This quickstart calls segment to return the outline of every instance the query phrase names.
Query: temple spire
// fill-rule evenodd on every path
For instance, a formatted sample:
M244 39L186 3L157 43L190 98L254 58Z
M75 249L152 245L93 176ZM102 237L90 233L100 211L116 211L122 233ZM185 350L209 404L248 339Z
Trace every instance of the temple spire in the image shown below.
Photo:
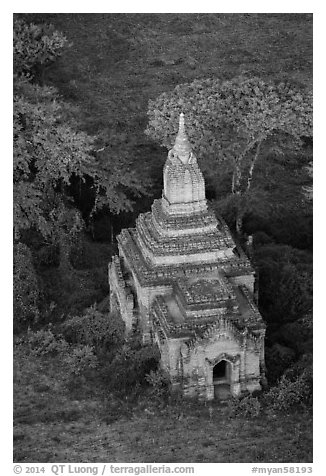
M179 118L179 129L178 133L186 134L185 132L185 128L184 113L180 113Z
M192 148L186 133L185 126L184 115L182 112L179 117L179 128L178 133L175 140L175 143L172 150L180 159L183 163L187 163L192 152Z

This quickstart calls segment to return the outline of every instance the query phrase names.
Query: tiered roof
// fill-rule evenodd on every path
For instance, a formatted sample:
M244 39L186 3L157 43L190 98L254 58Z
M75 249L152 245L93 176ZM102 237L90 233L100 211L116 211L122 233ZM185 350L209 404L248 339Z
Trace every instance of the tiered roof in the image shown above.
M158 228L151 212L139 215L136 224L138 242L141 247L146 248L147 254L151 253L153 265L157 261L154 259L161 255L166 257L166 264L173 262L178 261L181 256L197 254L198 255L210 252L215 252L219 257L226 253L226 256L232 256L232 250L236 246L230 235L224 228L218 229L215 225L215 228L204 227L203 231L190 229L187 233L185 228L181 228L181 224L177 224L173 234L165 234L162 228ZM182 233L178 233L178 229L182 229ZM200 261L206 261L203 256Z
M225 256L210 262L201 262L195 263L191 262L179 263L173 263L166 265L153 265L144 255L139 245L137 228L124 229L118 237L118 241L122 253L125 257L136 276L139 282L143 286L147 286L171 283L179 277L185 277L198 276L220 270L223 270L228 277L235 276L252 275L254 271L247 257L241 252L240 257L233 253L232 257Z
M162 198L154 201L151 212L141 214L136 221L136 228L123 230L118 238L120 251L142 287L149 287L167 285L173 290L171 294L157 297L152 306L153 321L161 335L172 337L193 339L207 334L208 330L216 327L219 322L229 322L228 326L239 333L248 332L253 336L265 326L247 288L230 281L231 277L253 275L254 272L246 255L237 248L226 224L221 218L217 218L207 205L204 181L185 131L184 116L181 114L179 129L175 144L169 153L164 170L164 188Z
M192 283L178 280L172 294L156 297L152 307L152 313L154 324L162 329L162 338L184 338L203 337L211 327L215 327L219 321L229 321L233 334L244 333L253 338L260 334L261 329L265 327L259 311L252 301L251 297L244 286L227 287L222 289L220 280L212 280L200 279Z

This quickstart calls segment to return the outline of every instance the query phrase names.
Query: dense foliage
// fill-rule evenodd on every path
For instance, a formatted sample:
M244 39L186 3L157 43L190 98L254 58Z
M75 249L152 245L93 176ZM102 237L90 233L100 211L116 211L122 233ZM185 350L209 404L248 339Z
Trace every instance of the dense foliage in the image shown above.
M51 328L44 328L34 332L29 329L24 337L19 340L19 343L25 343L29 353L33 356L44 357L59 355L63 357L67 351L69 347L68 343L59 335L54 334Z
M66 212L69 216L69 209L65 204L65 189L69 184L73 174L82 177L93 168L93 161L90 155L93 141L85 134L81 132L76 132L68 125L62 121L62 108L53 89L32 84L28 81L20 79L15 82L14 109L14 218L15 234L18 239L23 229L36 228L45 238L56 233L55 227L59 220L63 220ZM78 217L68 216L67 220L71 225L71 229L78 226Z
M80 233L85 227L85 220L88 224L97 210L107 207L114 213L132 209L133 197L145 191L145 186L136 173L128 167L129 161L125 155L117 156L96 148L97 137L92 137L77 128L75 117L78 112L75 108L63 100L55 88L41 83L40 71L63 54L68 42L64 36L50 26L41 26L27 23L18 18L14 22L14 161L13 165L14 195L14 238L17 243L23 243L35 251L41 250L43 257L45 247L52 251L56 248L61 279L68 281L74 270L70 255ZM15 286L15 315L19 312L18 320L22 321L23 304L36 307L35 300L28 290L17 282ZM88 209L79 209L74 190L75 183L85 184L90 200ZM19 270L15 274L15 279L19 280ZM21 260L18 255L15 262ZM22 297L22 292L28 293Z
M29 248L25 245L19 242L14 249L13 278L13 302L14 324L14 330L18 330L27 323L33 323L37 322L39 315L39 310L40 292L38 280L33 263L32 254Z
M299 375L292 379L285 375L282 376L277 386L272 387L265 396L265 400L268 406L274 410L283 412L297 410L304 408L308 408L312 406L312 399L313 389L311 368L305 368Z
M149 102L149 124L145 133L167 147L171 147L176 133L179 113L183 111L186 117L187 132L196 152L200 158L206 159L210 174L214 174L221 164L232 171L229 192L233 194L238 211L237 218L237 231L241 231L243 214L246 210L245 203L250 191L255 165L265 151L281 154L298 149L302 144L301 138L312 136L312 96L310 91L282 82L276 84L264 81L256 77L247 78L240 76L228 81L221 81L217 79L196 80L192 83L177 86L172 92L162 94L155 100Z
M287 246L274 244L262 246L256 250L255 257L259 273L260 285L260 298L264 303L264 318L270 322L279 322L284 323L296 320L300 318L312 309L312 265L310 257L305 253Z
M62 55L64 49L68 43L66 37L61 33L57 31L50 25L44 25L28 24L21 19L16 18L14 22L13 50L14 70L15 74L31 74L39 79L43 76L44 69Z
M62 326L64 336L70 343L77 344L87 345L94 348L97 354L109 351L116 348L123 342L124 336L124 324L122 320L113 315L104 314L98 311L94 305L90 308L86 309L85 313L81 316L77 316L71 317L64 322Z

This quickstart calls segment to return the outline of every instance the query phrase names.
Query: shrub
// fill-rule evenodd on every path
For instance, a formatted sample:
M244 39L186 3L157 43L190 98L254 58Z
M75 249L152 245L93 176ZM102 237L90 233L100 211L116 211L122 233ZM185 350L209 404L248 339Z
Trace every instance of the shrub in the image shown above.
M261 409L261 404L257 397L253 397L251 394L242 398L233 397L228 403L229 413L231 417L237 417L250 418L259 416Z
M103 376L106 380L110 388L121 393L129 393L131 389L137 386L147 384L146 375L153 371L157 370L159 359L160 358L158 349L156 346L148 345L136 350L132 349L128 346L124 346L115 356L112 361L103 370Z
M39 308L40 294L37 277L33 263L31 250L26 245L19 243L14 248L13 289L13 304L14 330L19 330L26 325L35 323L39 317Z
M278 385L271 388L265 396L265 400L268 406L274 410L284 412L294 410L299 407L303 408L303 407L307 408L312 405L312 371L310 368L306 368L299 376L296 376L292 381L291 377L285 374L281 378Z
M299 377L303 372L306 372L310 377L309 376L311 383L312 386L313 364L313 354L311 353L307 353L303 355L302 354L301 358L285 371L285 375L289 380L293 381Z
M263 231L258 231L254 233L253 240L254 247L255 249L265 245L268 245L272 243L273 241L271 237L266 233Z
M52 267L53 266L55 267L59 265L59 250L58 246L51 244L50 245L46 245L41 247L37 252L37 260L38 266L42 266L46 268Z
M278 331L278 340L285 342L285 344L294 349L298 353L302 355L308 352L312 352L313 342L312 318L312 314L308 314L292 323L288 323L282 326Z
M79 376L85 373L88 370L97 368L98 362L97 358L94 352L94 348L88 345L78 346L79 347L72 348L68 355L65 357L64 362L67 367L68 372L76 376Z
M86 345L94 348L95 353L99 354L118 346L123 342L124 332L124 323L118 316L111 314L105 314L98 311L95 305L86 310L84 315L80 316L76 316L69 319L63 324L62 329L64 335L67 341L74 344Z
M108 243L99 243L90 239L85 233L80 233L78 237L72 246L70 255L71 263L75 269L89 269L94 268L103 267L103 263L109 261L112 254L111 247ZM105 232L107 241L107 235L109 228L111 227L107 226ZM107 272L106 266L104 268Z
M25 339L24 340L28 347L31 355L38 356L42 356L60 354L64 353L68 350L69 346L67 342L60 336L56 336L52 333L51 329L43 329L36 332L28 331Z
M275 384L280 378L287 368L288 368L292 365L295 359L295 353L293 349L286 347L277 343L270 347L266 347L265 354L265 358L267 370L267 378L270 384Z
M269 323L283 323L292 322L306 315L312 309L312 269L311 254L283 245L270 244L258 248L255 252L255 260L259 275L259 287L260 291L259 295L260 309L263 311L264 317Z
M84 315L85 309L97 302L102 300L108 293L107 289L105 286L106 279L104 271L98 269L78 271L75 270L71 277L63 282L58 269L53 268L44 271L42 276L45 290L47 295L47 302L55 302L57 306L56 310L56 314L58 318L64 313L67 317L76 316L79 318ZM61 318L61 323L63 322Z
M152 392L155 396L160 397L166 394L168 387L169 383L169 379L165 372L159 369L155 371L151 370L150 373L145 376L145 380L147 381L152 388Z

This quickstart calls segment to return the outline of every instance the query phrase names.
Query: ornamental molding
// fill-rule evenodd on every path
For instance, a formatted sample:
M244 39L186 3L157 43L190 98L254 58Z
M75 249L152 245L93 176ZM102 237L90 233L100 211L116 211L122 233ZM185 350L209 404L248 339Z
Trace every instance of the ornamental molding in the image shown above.
M227 353L222 353L217 356L217 357L213 359L207 359L209 358L204 359L210 364L208 365L214 366L218 364L219 362L224 360L229 362L233 364L239 363L241 358L240 354L232 355L231 355Z

